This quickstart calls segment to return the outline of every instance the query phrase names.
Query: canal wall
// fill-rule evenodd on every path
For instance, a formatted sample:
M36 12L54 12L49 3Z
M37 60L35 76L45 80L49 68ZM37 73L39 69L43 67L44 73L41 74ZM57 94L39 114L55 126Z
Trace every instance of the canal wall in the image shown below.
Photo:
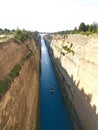
M13 40L3 43L0 44L0 54L2 54L0 58L0 68L0 130L38 130L38 123L39 95L39 87L40 59L40 47L37 40L35 38L31 38L33 39L30 39L23 44L19 44L17 43ZM3 88L6 86L6 89Z
M77 34L73 35L56 35L51 37L45 37L45 41L48 48L51 59L54 66L61 90L71 116L75 130L97 130L98 128L98 86L98 80L97 82L98 74L98 47L98 37L96 36L88 36Z

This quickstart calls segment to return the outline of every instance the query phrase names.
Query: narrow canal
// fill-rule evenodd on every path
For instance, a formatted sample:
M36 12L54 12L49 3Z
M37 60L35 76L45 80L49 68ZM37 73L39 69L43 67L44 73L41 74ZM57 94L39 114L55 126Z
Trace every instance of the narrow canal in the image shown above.
M64 102L63 98L60 92L59 87L57 80L55 76L54 70L49 56L47 48L43 39L42 37L41 42L41 72L40 85L41 83L40 90L40 130L73 130L72 123L70 119L69 114L65 105ZM54 93L50 93L50 87L54 87Z

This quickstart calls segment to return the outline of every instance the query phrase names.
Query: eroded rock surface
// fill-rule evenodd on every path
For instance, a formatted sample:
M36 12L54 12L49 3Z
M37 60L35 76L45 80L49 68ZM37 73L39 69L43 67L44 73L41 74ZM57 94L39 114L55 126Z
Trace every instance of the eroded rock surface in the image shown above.
M11 70L15 64L20 63L21 60L28 54L31 49L32 53L31 57L27 57L27 58L22 66L18 76L12 82L10 87L7 92L3 95L0 101L0 130L36 130L37 128L38 118L38 114L39 90L39 70L40 52L39 47L35 41L33 40L28 40L27 43L19 45L20 44L15 43L12 41L8 43L4 43L0 45L1 48L0 53L2 55L0 58L0 68L3 68L1 69L0 70L0 79L5 78ZM2 60L2 64L1 62Z
M67 103L69 110L71 113L73 121L75 128L75 130L97 130L98 128L98 36L88 36L77 34L73 35L69 35L61 36L59 35L53 36L52 40L46 39L47 47L48 45L49 50L57 75L65 100L67 99ZM74 51L74 55L70 50L66 51L64 48L64 46L70 47ZM76 125L79 124L78 126Z

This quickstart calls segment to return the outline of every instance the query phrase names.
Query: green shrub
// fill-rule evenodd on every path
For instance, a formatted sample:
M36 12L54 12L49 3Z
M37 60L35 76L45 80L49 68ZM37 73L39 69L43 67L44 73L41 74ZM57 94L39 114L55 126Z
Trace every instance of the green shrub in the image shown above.
M60 53L64 56L65 56L65 53L63 52Z
M27 31L23 29L24 30L17 29L15 35L15 40L19 43L21 43L22 41L22 43L28 39L28 32Z
M11 84L11 79L7 78L5 78L5 86L8 88Z
M73 45L72 43L70 47L70 49L68 46L63 46L63 49L67 51L68 53L72 53L74 55L75 54L73 50L71 48Z
M71 42L70 48L72 48L73 44Z
M7 78L3 79L5 80L0 81L0 94L2 94L6 92L8 88L11 84L11 80Z
M9 76L10 76L11 79L14 80L14 78L18 76L19 74L20 69L21 71L21 65L20 64L16 64L14 68L12 70Z
M71 52L74 56L75 52L72 50L71 51Z
M5 82L4 81L0 81L0 94L5 92L7 89L6 85L5 87Z

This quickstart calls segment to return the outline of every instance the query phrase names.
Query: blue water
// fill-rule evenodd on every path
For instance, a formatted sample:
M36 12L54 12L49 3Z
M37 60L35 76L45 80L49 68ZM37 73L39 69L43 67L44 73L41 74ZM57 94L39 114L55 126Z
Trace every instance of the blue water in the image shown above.
M72 123L70 119L68 111L65 104L64 105L64 101L59 89L59 86L57 80L55 76L54 70L49 56L47 48L43 39L42 37L41 44L41 69L40 88L40 130L73 130ZM55 91L54 94L50 93L50 87L53 86Z

